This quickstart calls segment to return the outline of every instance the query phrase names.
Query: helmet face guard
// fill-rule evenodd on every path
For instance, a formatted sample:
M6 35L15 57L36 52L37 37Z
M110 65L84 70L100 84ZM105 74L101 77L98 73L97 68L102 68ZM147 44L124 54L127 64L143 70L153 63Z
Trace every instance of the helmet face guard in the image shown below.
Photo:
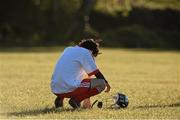
M128 97L124 94L120 93L118 93L116 94L110 98L105 99L105 102L107 105L108 101L111 102L110 108L117 108L118 109L123 108L127 108L127 107L129 103ZM98 102L97 105L98 108L102 108L103 106L103 102L101 101L96 100L92 105L92 108L96 102ZM112 101L113 99L113 103L112 105Z

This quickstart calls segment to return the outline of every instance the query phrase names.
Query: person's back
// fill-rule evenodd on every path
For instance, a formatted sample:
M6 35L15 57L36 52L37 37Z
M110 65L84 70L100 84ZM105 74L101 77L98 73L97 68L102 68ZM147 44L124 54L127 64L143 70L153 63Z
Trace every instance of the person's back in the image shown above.
M52 84L51 82L52 90L55 93L66 93L71 91L78 87L86 74L89 72L96 70L97 68L94 62L88 57L92 57L89 50L86 49L78 46L74 46L76 47L67 47L62 54L56 65L52 78ZM85 59L91 60L91 68L88 68L84 61L87 60Z

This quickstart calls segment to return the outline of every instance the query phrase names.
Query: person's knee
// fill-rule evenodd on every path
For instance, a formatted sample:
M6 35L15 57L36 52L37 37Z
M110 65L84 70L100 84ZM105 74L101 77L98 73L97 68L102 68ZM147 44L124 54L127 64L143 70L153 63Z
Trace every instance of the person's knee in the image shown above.
M95 87L97 88L99 92L101 92L105 89L106 85L103 79L100 85L99 83L99 86Z
M99 86L99 92L103 92L101 91L105 90L105 85L101 86Z

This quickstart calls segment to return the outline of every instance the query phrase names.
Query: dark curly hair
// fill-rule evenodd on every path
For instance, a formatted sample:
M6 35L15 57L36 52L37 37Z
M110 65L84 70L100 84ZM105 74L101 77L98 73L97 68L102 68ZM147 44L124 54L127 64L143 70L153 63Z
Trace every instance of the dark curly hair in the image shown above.
M92 51L93 56L96 57L99 53L99 43L98 43L93 39L84 39L86 40L82 40L81 43L80 41L78 45L81 47L85 48Z

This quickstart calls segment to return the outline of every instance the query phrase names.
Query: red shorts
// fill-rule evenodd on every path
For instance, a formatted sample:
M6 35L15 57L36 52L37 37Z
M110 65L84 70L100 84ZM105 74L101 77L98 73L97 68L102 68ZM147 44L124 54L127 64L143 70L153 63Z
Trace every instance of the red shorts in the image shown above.
M55 95L61 98L60 99L68 98L72 98L79 102L80 102L85 99L87 98L91 98L89 97L96 95L100 93L96 87L95 88L91 88L90 81L90 79L84 79L81 83L80 87L79 87L73 91L68 93L58 94Z

